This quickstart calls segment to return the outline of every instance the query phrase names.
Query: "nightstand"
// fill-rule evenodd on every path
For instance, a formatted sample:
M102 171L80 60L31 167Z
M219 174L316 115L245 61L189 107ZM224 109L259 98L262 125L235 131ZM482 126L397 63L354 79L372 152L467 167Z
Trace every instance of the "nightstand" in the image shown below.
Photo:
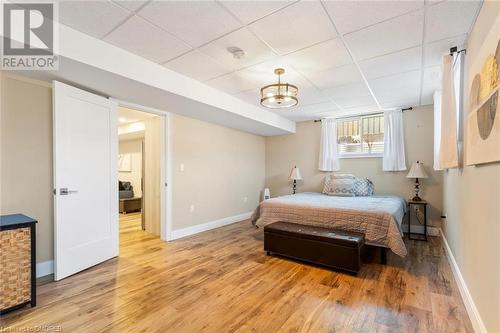
M408 219L408 238L412 240L418 240L427 241L427 212L426 214L427 208L427 203L425 200L417 201L410 200L408 203L409 212ZM424 232L423 234L417 233L412 233L410 228L411 226L411 210L413 206L422 206L423 208L424 222ZM424 238L419 237L415 238L412 238L412 234L417 235L424 236Z

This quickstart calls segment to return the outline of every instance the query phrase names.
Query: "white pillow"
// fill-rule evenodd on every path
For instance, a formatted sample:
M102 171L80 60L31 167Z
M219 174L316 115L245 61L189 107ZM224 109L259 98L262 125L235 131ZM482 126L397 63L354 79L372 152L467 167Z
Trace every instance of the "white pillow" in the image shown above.
M335 196L347 196L349 197L354 196L354 186L355 178L330 178L325 181L325 185L323 191L324 194Z
M325 176L323 192L325 194L334 195L332 190L333 186L332 181L335 179L352 179L353 181L357 178L352 174L340 173L331 173Z

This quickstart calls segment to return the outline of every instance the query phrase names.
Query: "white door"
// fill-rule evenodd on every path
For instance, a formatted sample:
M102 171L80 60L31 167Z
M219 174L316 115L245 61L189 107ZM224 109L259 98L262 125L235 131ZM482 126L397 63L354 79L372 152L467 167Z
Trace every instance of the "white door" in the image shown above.
M118 224L117 147L117 106L115 102L100 96L54 81L53 90L54 190L55 188L54 204L55 280L59 280L109 259L117 256L119 248L118 241L119 228Z

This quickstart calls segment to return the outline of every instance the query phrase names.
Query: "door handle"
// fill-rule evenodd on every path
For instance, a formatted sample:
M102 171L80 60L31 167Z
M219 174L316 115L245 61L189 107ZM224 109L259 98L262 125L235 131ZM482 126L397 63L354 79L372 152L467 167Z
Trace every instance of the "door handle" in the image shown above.
M66 195L78 193L78 190L73 190L66 188L60 188L60 195Z

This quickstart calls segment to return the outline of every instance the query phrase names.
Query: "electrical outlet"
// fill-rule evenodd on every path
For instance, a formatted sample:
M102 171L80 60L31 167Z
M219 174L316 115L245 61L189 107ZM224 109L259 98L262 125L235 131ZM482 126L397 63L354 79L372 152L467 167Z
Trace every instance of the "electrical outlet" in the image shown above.
M180 170L182 173L185 169L184 165L182 162L180 165Z
M248 197L245 196L243 199L243 202L246 203L248 202Z
M191 213L193 213L195 209L195 206L192 204L191 204L189 209Z

